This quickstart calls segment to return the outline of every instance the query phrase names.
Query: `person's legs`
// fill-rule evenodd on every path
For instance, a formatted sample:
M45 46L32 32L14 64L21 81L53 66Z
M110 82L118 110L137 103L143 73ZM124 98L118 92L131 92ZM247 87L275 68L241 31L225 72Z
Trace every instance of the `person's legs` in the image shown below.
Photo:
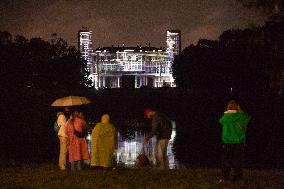
M76 161L77 166L77 170L82 170L82 160L77 160L79 161Z
M156 150L156 160L158 163L157 162L157 167L161 168L162 169L168 169L169 165L167 155L167 149L168 141L170 140L166 139L161 139L157 141Z
M82 170L81 160L79 160L77 161L71 162L71 170Z
M220 179L225 179L223 180L229 179L230 172L231 166L232 151L232 147L231 144L223 144L223 148L221 165L221 176L222 178Z
M90 165L90 160L82 160L82 169L89 169Z
M160 155L159 144L159 140L157 140L154 148L155 153L156 167L159 167L160 165Z
M61 136L59 137L60 143L60 147L59 162L59 166L61 170L65 170L66 168L66 161L68 149L68 139L65 137L61 137Z
M235 144L234 148L233 161L234 176L234 180L241 179L243 175L243 171L242 169L244 157L244 144Z
M160 141L161 157L161 166L159 166L163 169L168 169L169 167L169 163L167 153L167 148L169 140L170 139L161 139Z
M75 170L75 162L71 162L70 164L71 166L71 170Z

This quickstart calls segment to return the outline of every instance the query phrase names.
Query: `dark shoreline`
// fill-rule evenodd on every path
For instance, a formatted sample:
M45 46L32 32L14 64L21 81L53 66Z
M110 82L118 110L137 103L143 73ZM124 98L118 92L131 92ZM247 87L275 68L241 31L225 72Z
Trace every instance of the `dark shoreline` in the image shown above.
M80 108L91 122L96 122L103 113L110 113L114 123L121 132L127 134L131 137L131 133L138 129L147 131L148 124L143 117L143 111L146 107L150 106L167 114L176 121L177 127L177 139L175 143L175 152L177 159L185 165L212 166L218 166L220 151L220 126L218 122L219 117L222 115L226 101L232 97L240 101L244 110L248 112L252 119L248 127L246 162L246 167L262 168L284 168L283 148L284 144L283 136L284 130L283 124L284 118L284 97L276 94L255 92L255 91L231 94L223 91L205 90L184 90L176 88L161 88L159 89L143 88L141 89L106 89L98 91L90 91L78 90L77 92L43 91L30 91L16 90L11 94L7 94L7 98L3 103L3 113L4 117L0 137L2 159L14 159L18 161L27 160L34 162L42 162L50 160L57 156L57 139L52 130L52 124L55 118L56 108L50 107L50 105L54 99L72 94L86 96L91 99L93 103ZM133 124L133 120L139 124Z

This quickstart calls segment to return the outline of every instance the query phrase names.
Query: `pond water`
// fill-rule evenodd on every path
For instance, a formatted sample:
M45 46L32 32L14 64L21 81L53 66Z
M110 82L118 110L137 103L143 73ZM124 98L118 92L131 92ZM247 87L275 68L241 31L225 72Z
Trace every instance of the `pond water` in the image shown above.
M119 167L120 166L130 168L135 168L137 156L142 153L144 147L144 151L150 161L150 163L154 165L156 161L154 153L154 147L156 143L156 139L154 136L153 138L149 140L148 144L147 144L143 146L142 141L141 143L142 139L146 136L140 131L135 131L135 136L130 139L128 139L124 137L119 133L118 134L118 147L116 155L116 161ZM171 138L168 145L167 153L169 161L169 167L170 169L174 169L178 167L178 161L177 161L173 152L173 147L174 141L176 137L176 125L174 121L172 121L173 128ZM89 146L89 150L91 150L91 135L90 133L87 137L87 141Z

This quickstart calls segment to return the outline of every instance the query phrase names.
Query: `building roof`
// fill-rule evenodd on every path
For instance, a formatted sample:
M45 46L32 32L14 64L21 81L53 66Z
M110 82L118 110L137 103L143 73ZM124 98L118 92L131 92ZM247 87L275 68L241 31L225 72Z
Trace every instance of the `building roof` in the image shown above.
M182 30L176 29L172 30L168 30L168 32L175 33L179 33L180 35L181 31Z
M165 48L163 47L158 48L149 46L141 47L143 46L130 47L122 46L118 46L116 47L113 46L109 47L99 47L94 50L97 51L104 51L111 52L124 51L131 50L129 51L140 52L141 50L144 51L159 51L159 50L163 52L165 52Z

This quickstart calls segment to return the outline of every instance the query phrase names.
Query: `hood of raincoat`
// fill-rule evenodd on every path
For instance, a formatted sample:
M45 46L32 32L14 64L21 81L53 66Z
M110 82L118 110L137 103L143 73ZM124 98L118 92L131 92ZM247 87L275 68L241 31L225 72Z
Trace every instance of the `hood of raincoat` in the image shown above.
M108 114L104 114L101 118L101 122L104 123L109 123L110 119L110 116Z
M222 119L221 117L222 121L233 122L239 119L241 115L240 113L239 113L235 110L227 110L229 111L225 111L223 116Z

